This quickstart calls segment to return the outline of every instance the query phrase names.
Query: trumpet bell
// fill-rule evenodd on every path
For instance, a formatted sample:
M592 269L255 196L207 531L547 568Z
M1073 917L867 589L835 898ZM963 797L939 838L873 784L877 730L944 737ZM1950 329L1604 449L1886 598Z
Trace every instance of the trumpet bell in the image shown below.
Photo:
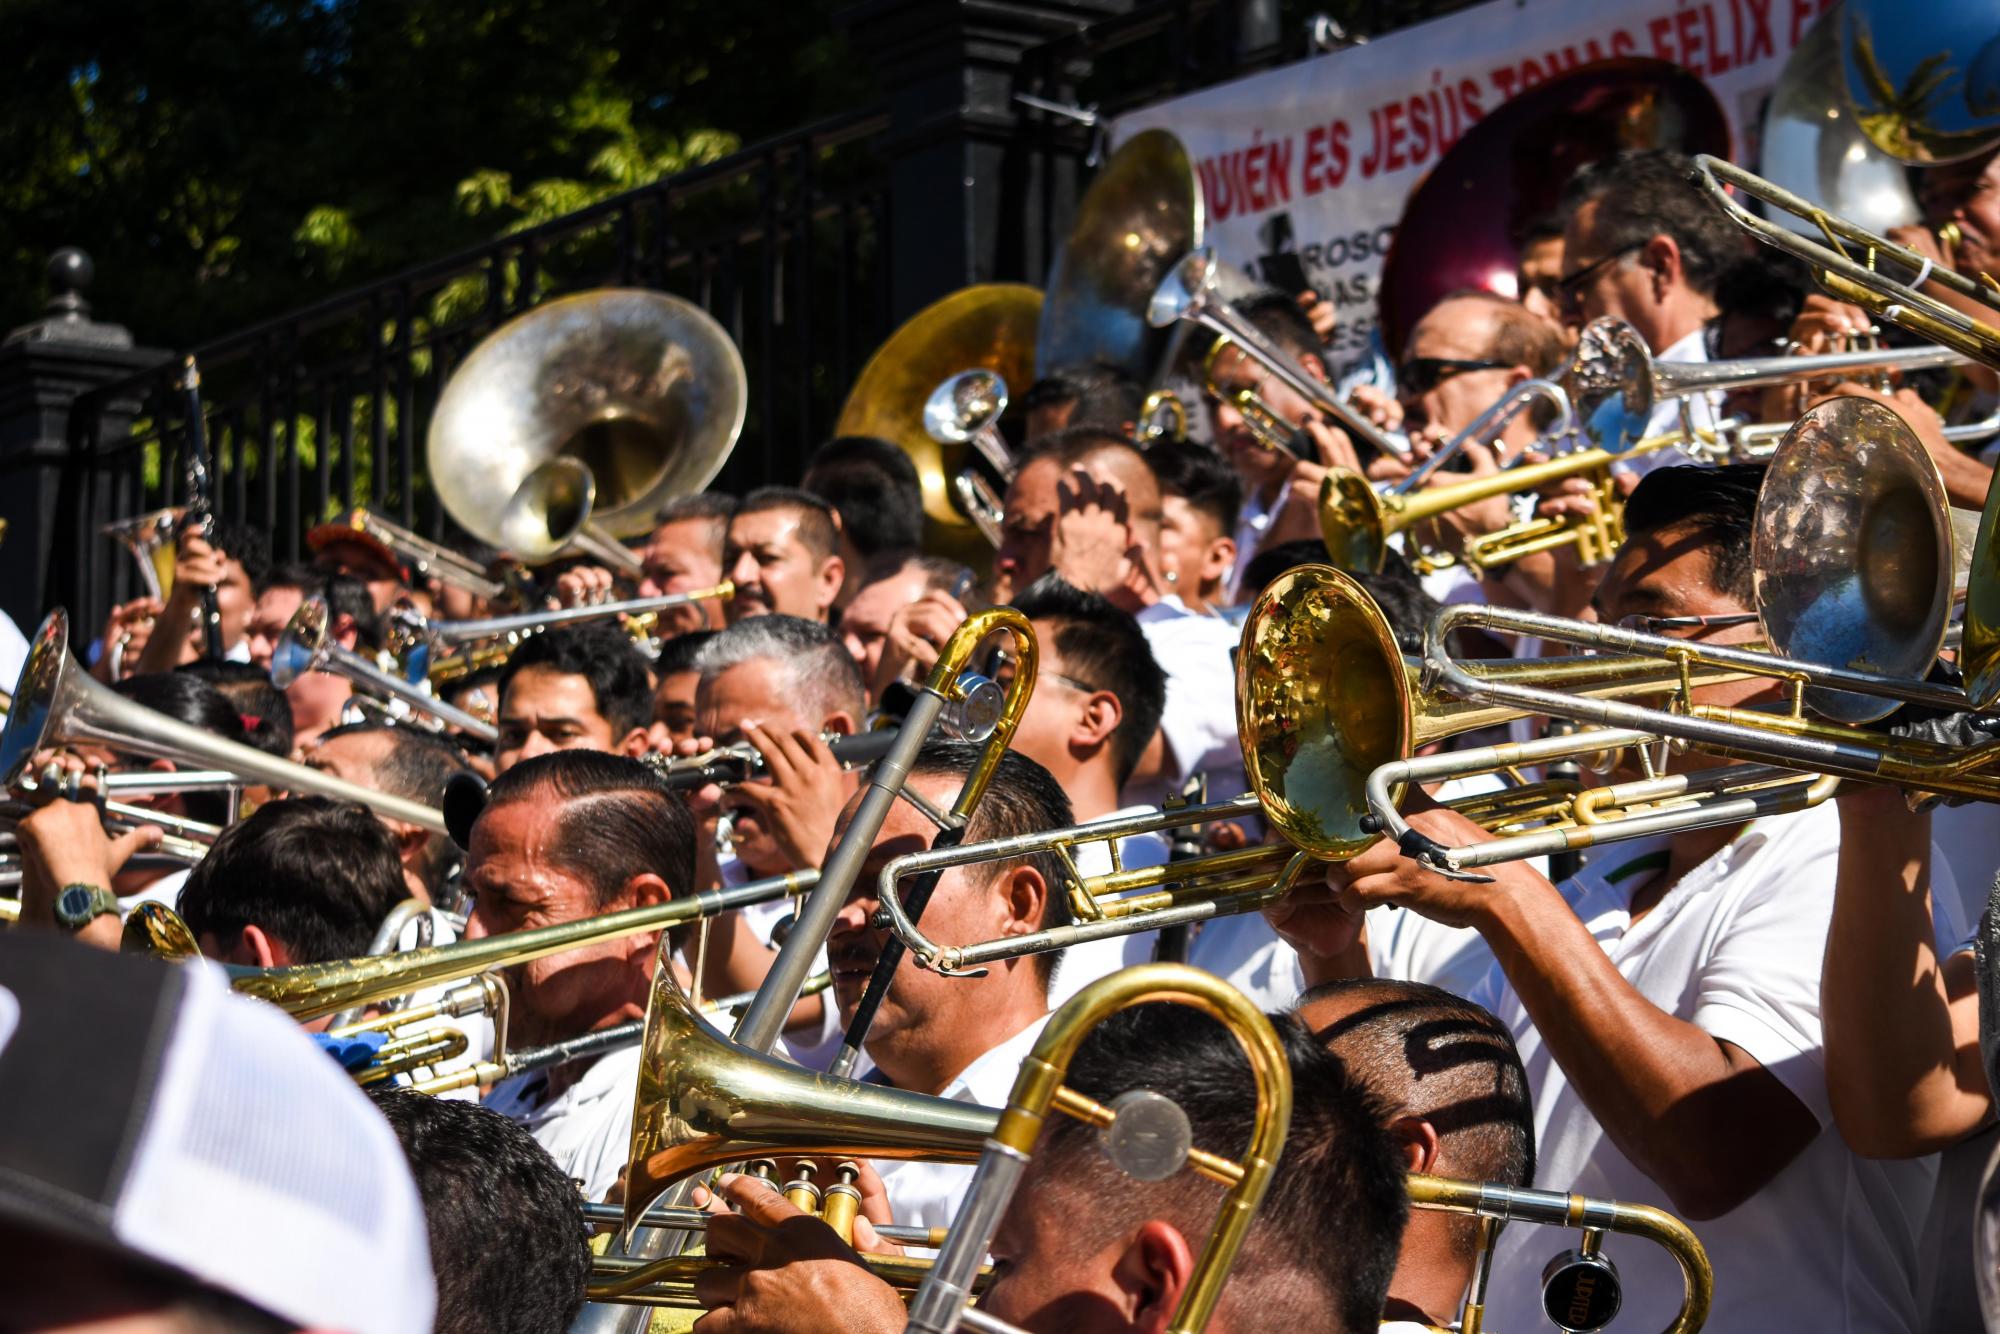
M661 502L702 490L721 468L742 429L747 403L747 383L740 354L720 325L698 306L660 292L606 288L548 302L509 322L477 345L445 386L432 419L427 441L429 471L446 511L473 535L492 545L506 546L503 519L517 491L536 469L556 457L570 457L587 467L598 488L595 522L616 535L633 536L649 530Z
M1838 16L1847 96L1862 131L1879 149L1906 164L1922 166L1953 162L1979 154L2000 141L2000 4L1993 0L1964 0L1914 7L1901 0L1846 0Z
M1653 357L1642 337L1628 324L1611 316L1590 322L1582 331L1571 361L1560 380L1563 388L1570 394L1582 430L1598 448L1614 454L1624 453L1646 436L1646 428L1660 394Z
M1333 469L1323 478L1319 510L1319 523L1323 541L1336 568L1344 570L1379 574L1386 560L1390 528L1383 498L1366 476L1347 469Z
M324 599L316 595L304 599L283 631L273 651L270 672L272 683L280 690L287 689L300 676L316 668L326 643L328 608Z
M769 1156L824 1155L974 1162L1000 1119L993 1109L819 1074L731 1042L699 1016L663 961L656 971L648 1006L624 1191L625 1226L628 1231L671 1184L696 1172L740 1159Z
M591 518L596 508L597 484L591 469L576 457L558 456L535 467L522 481L501 511L499 530L504 548L530 563L549 558L566 548Z
M1805 412L1786 435L1768 466L1759 499L1751 547L1757 603L1766 638L1778 654L1800 660L1906 678L1926 676L1942 645L1953 603L1953 532L1941 477L1922 442L1896 412L1868 399L1842 397L1823 401ZM1814 687L1806 692L1812 709L1838 722L1859 723L1883 718L1900 704L1893 699Z
M1009 403L1008 387L1005 379L990 370L975 369L954 376L940 384L923 405L923 418L926 431L934 440L953 445L969 444L979 432L997 423Z
M1072 228L1051 273L1035 350L1035 366L1042 375L1062 367L1099 362L1120 366L1143 380L1153 378L1152 347L1159 340L1148 330L1147 302L1173 264L1203 243L1205 212L1199 181L1185 146L1169 131L1152 128L1124 140L1092 181L1078 206Z
M1374 768L1407 755L1413 739L1412 696L1403 659L1390 628L1371 597L1353 579L1327 566L1301 566L1284 573L1259 594L1245 622L1238 655L1237 718L1246 771L1265 815L1294 846L1326 861L1349 857L1374 841L1377 835L1364 829L1366 778Z

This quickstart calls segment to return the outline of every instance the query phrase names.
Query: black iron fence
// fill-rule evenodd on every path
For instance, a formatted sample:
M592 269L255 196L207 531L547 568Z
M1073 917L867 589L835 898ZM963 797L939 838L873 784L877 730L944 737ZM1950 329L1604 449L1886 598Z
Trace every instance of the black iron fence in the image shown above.
M822 123L198 348L219 519L266 530L278 559L297 558L305 528L355 504L365 504L430 536L453 536L426 477L425 432L439 391L473 345L511 317L553 296L600 286L640 286L685 296L716 316L743 352L751 392L746 428L718 485L727 488L794 475L803 451L827 433L857 364L888 330L888 216L877 143L887 117L871 110ZM184 502L185 421L176 363L90 391L71 406L68 456L44 605L67 605L90 620L136 590L132 563L111 560L98 528L104 521ZM113 404L140 404L129 431Z
M880 22L894 93L883 106L841 116L197 348L222 519L266 530L278 559L296 558L310 525L361 502L433 538L456 538L426 478L425 435L437 394L473 344L511 317L553 296L605 285L645 286L690 298L719 319L742 350L751 389L747 426L717 486L728 490L796 476L805 453L830 431L854 372L901 315L971 279L1040 281L1064 234L1097 132L1071 118L1027 109L1014 94L1096 106L1102 116L1311 54L1312 11L1331 9L1350 31L1377 32L1461 6L1471 0L1163 0L1123 7L1115 0L911 1ZM84 392L70 407L53 517L36 520L49 545L37 555L39 598L18 579L2 591L11 610L69 606L85 628L138 589L135 567L110 555L101 524L183 501L184 423L173 363ZM967 18L963 33L930 22L941 9Z

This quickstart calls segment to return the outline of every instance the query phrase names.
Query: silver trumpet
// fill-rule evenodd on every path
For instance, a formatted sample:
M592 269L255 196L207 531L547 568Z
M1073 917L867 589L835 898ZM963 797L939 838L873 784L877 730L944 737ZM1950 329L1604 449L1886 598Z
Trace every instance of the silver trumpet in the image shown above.
M224 830L220 826L114 801L98 803L102 824L107 833L118 835L148 825L162 829L164 837L148 851L155 856L191 866L206 858L211 846ZM10 828L39 808L33 804L17 800L0 800L0 827Z
M274 685L283 690L305 672L318 671L343 676L364 692L385 697L490 745L498 740L495 726L430 695L422 686L380 669L366 657L342 646L328 634L329 609L324 599L316 595L304 600L289 622L273 652L270 674Z
M925 432L934 440L944 445L970 445L979 452L1004 480L1011 481L1018 466L997 425L1010 400L1005 378L990 369L973 369L953 376L939 384L926 401L923 412ZM965 467L952 476L951 485L967 516L994 548L1000 545L1004 506L990 484L975 468Z
M225 769L245 784L259 784L359 803L383 816L441 833L447 832L438 808L383 793L221 738L130 701L91 678L68 654L67 614L59 608L48 615L33 637L27 661L13 692L13 704L0 735L0 785L13 786L23 779L37 751L76 745L97 746L131 754L164 758L202 770Z
M100 533L117 541L132 555L139 568L141 580L147 595L155 599L164 599L171 588L175 564L175 535L186 514L186 507L170 507L103 524Z

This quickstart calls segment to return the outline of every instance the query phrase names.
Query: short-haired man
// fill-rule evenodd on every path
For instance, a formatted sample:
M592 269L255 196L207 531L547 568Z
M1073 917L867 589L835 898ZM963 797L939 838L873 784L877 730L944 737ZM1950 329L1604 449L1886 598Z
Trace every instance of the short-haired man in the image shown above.
M179 895L178 910L207 956L229 963L263 967L342 960L366 955L373 935L394 905L407 896L400 861L387 831L362 807L317 796L268 802L246 819L224 830L208 857L195 867Z
M763 487L744 497L729 524L724 553L724 574L736 587L724 615L729 625L757 615L782 614L825 623L846 580L846 564L838 553L840 525L832 508L817 496L794 488Z
M1124 805L1120 793L1158 732L1168 681L1137 621L1097 594L1081 592L1050 574L1014 601L1034 630L1039 657L1036 685L1010 746L1048 771L1069 797L1075 823L1084 824L1146 813L1155 808L1145 804ZM1089 942L1066 951L1064 967L1048 1001L1053 1009L1090 982L1127 965L1152 959L1158 935L1149 932ZM1131 870L1165 862L1168 846L1158 834L1121 839L1117 864ZM1085 877L1109 873L1115 864L1105 843L1091 843L1075 849L1075 870Z
M466 880L476 900L465 936L476 939L656 905L693 891L694 827L683 803L645 766L624 757L573 749L522 761L497 778L472 829ZM628 1153L639 1052L637 1045L586 1064L577 1062L502 1081L491 1090L484 1104L523 1123L590 1199L599 1200L619 1180ZM571 1038L643 1017L659 952L658 933L641 933L569 951L510 968L510 1041L528 1047Z
M822 499L832 508L839 520L839 550L844 566L844 585L835 606L844 611L864 582L872 563L899 553L916 552L922 544L924 514L921 481L909 454L891 442L872 436L840 436L822 445L812 454L799 488Z
M1234 472L1214 451L1194 442L1162 440L1146 448L1145 459L1154 474L1161 495L1160 560L1165 596L1176 597L1191 613L1208 614L1219 610L1224 603L1226 586L1237 563L1235 532L1241 511L1242 485Z
M370 1096L400 1141L424 1204L432 1266L439 1296L435 1334L564 1334L583 1306L592 1258L576 1187L541 1146L514 1121L475 1104L431 1097L404 1089L384 1089Z
M175 579L159 617L159 628L148 637L138 659L138 673L166 671L205 655L205 630L201 623L201 592L207 588L215 589L223 656L235 660L246 660L246 641L255 588L270 566L270 544L265 532L242 524L217 525L209 540L190 527L179 533L175 555Z
M446 783L456 774L471 771L463 756L447 743L410 727L376 723L348 724L325 733L307 754L304 762L316 769L387 794L433 806L439 805ZM447 835L378 815L395 840L410 896L449 909L457 893L448 880L460 854Z
M1534 1121L1528 1082L1510 1033L1493 1015L1473 1003L1433 986L1379 979L1362 979L1321 985L1299 999L1298 1018L1374 1096L1409 1172L1526 1189L1534 1184ZM1417 1334L1454 1325L1472 1278L1477 1248L1477 1221L1467 1216L1420 1209L1412 1210L1385 1308L1384 1334Z
M679 594L716 586L723 580L723 555L728 526L737 506L732 496L707 491L671 500L658 511L655 528L640 553L643 570L636 594L648 598ZM707 600L661 611L656 633L659 638L721 627L724 608L719 600Z
M371 658L383 647L383 625L364 584L357 578L343 573L325 573L294 565L272 573L262 586L252 624L251 650L253 662L261 654L267 668L288 623L306 597L317 596L324 600L328 609L327 634L330 643ZM301 753L327 731L345 723L361 721L365 715L351 679L334 672L312 671L296 674L284 688L293 713L294 750Z
M1705 331L1718 314L1717 281L1746 250L1742 235L1691 181L1691 159L1675 150L1655 149L1620 153L1584 168L1570 183L1564 196L1563 278L1560 284L1565 320L1575 327L1609 315L1632 325L1658 361L1702 363L1711 359ZM1681 420L1680 399L1658 403L1643 430L1648 437L1675 429ZM1719 395L1700 394L1686 400L1696 427L1711 426L1719 413ZM1688 460L1677 450L1660 450L1630 462L1635 472Z
M1294 1088L1283 1164L1254 1215L1206 1329L1218 1334L1287 1329L1376 1334L1408 1209L1402 1170L1368 1093L1289 1016L1276 1021ZM1195 1258L1214 1223L1220 1188L1185 1169L1150 1184L1122 1175L1100 1148L1096 1131L1060 1114L1049 1119L992 1243L995 1275L978 1303L980 1311L1041 1334L1138 1334L1167 1328L1195 1273ZM711 1223L708 1252L732 1260L697 1289L711 1313L702 1323L719 1332L838 1327L864 1334L901 1330L905 1309L886 1284L867 1273L822 1224L811 1224L767 1187L730 1177L722 1188L745 1212ZM1255 1114L1254 1084L1241 1046L1219 1023L1185 1006L1152 1003L1114 1014L1087 1034L1068 1067L1064 1083L1103 1103L1139 1088L1164 1095L1183 1109L1194 1145L1225 1157L1239 1156Z
M673 637L662 643L654 665L656 681L653 703L653 724L650 732L655 750L670 753L683 742L692 742L696 734L696 698L700 677L698 657L701 650L719 631L697 630Z
M1057 367L1035 381L1021 398L1026 417L1025 441L1031 450L1047 439L1071 427L1090 426L1110 431L1129 438L1133 434L1145 392L1133 376L1122 368L1104 363Z
M1302 889L1266 913L1299 950L1307 983L1358 973L1354 936L1361 908L1388 902L1485 935L1500 963L1474 995L1513 1030L1537 1097L1538 1158L1543 1179L1561 1185L1589 1182L1589 1193L1662 1206L1695 1221L1717 1275L1709 1328L1722 1333L1802 1326L1913 1330L1915 1229L1932 1181L1928 1163L1866 1161L1831 1133L1820 997L1842 830L1832 803L1808 811L1610 845L1560 889L1516 862L1490 867L1496 882L1472 888L1436 875L1383 841L1328 871L1324 890ZM1608 567L1595 599L1598 619L1663 618L1705 643L1737 643L1756 635L1746 550L1761 474L1759 468L1659 469L1640 482L1626 506L1628 540ZM1626 1318L1666 1321L1682 1293L1678 1267L1651 1248L1614 1239L1606 1247L1624 1275ZM1507 1232L1497 1248L1489 1308L1496 1324L1528 1325L1538 1307L1540 1259L1530 1239ZM1423 835L1449 846L1485 837L1484 830L1437 807L1409 816ZM1772 696L1777 683L1751 680L1697 688L1696 702L1734 707ZM1782 1259L1769 1251L1771 1236L1786 1238Z
M960 562L919 553L890 551L872 560L864 573L859 588L843 610L839 622L840 641L854 659L873 699L890 683L879 675L896 613L933 593L962 598L973 582L970 570Z
M607 623L587 623L555 629L529 638L511 656L499 680L500 703L495 763L499 773L526 759L559 750L584 749L612 752L644 748L652 701L652 685L646 660L622 629Z
M1019 1064L1047 1020L1049 990L1059 955L1039 954L997 962L976 978L946 978L905 961L897 970L863 1045L880 1080L902 1089L990 1105L1003 1103ZM1069 920L1060 863L1048 853L1019 860L954 868L942 874L922 918L924 933L945 944L964 944L1061 925ZM929 847L937 829L909 803L894 803L860 875L827 940L827 955L841 1024L850 1023L890 933L875 927L879 872L894 857ZM1073 823L1067 796L1045 769L1012 750L1004 753L965 833L965 842L1026 834ZM896 1221L925 1226L947 1225L969 1179L970 1168L957 1165L878 1162ZM922 750L907 782L934 805L949 808L982 752L970 743L934 742Z
M856 787L857 774L841 770L825 738L858 733L867 706L857 667L825 625L774 614L736 623L707 642L696 656L696 739L683 748L690 753L747 741L765 757L765 774L749 782L692 793L691 803L701 820L729 819L734 856L722 859L715 873L726 884L818 867L832 840L840 810ZM728 994L757 987L772 961L771 928L790 908L782 902L740 910L711 926L703 977L709 994Z

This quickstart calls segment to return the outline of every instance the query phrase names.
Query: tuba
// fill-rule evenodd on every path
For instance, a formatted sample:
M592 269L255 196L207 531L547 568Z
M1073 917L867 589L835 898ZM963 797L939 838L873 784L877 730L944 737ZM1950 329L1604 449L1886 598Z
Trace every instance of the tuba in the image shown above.
M477 345L451 377L437 403L426 440L429 472L446 512L474 537L529 561L548 560L581 538L590 554L631 569L637 562L614 538L646 532L663 501L703 490L721 468L741 432L748 399L741 356L720 325L697 305L663 293L632 289L603 289L546 302L505 324Z

